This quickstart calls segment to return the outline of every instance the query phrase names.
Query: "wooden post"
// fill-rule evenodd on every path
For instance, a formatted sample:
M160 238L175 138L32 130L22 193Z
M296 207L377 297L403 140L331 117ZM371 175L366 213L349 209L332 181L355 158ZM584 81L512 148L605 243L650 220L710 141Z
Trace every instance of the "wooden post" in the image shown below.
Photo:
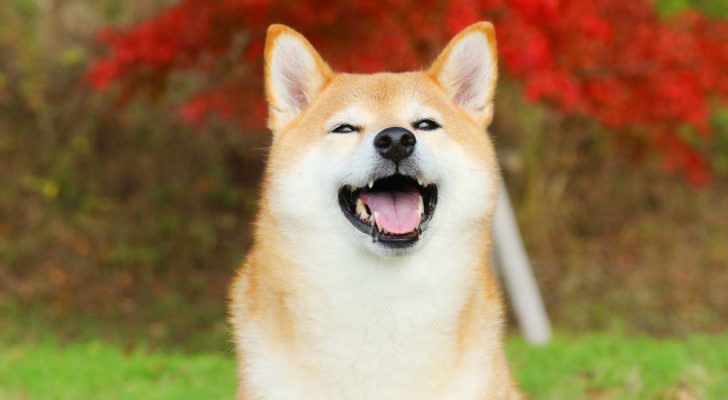
M498 201L494 221L494 247L496 259L517 319L527 341L533 344L543 344L549 341L551 336L551 328L540 293L523 244L505 184L501 179Z

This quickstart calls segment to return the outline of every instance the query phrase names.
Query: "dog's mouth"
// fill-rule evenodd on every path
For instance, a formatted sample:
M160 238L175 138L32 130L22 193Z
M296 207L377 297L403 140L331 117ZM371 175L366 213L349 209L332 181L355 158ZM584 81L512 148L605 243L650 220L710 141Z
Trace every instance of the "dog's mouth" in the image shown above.
M392 248L401 248L410 246L417 242L431 219L437 203L437 187L433 184L426 185L419 183L417 179L403 175L398 174L372 181L366 187L356 188L349 186L342 187L339 191L338 200L344 214L354 227L371 236L373 241Z

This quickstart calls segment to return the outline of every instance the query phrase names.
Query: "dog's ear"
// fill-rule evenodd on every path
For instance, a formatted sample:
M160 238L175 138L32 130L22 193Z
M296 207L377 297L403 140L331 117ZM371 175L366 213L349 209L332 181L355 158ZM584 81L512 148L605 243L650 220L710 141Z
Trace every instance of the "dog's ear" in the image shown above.
M453 38L427 72L446 92L453 102L466 112L475 122L482 126L486 126L492 121L493 107L493 99L497 77L497 51L494 26L487 22L478 22L466 28Z
M265 62L265 88L269 108L268 127L275 132L287 125L308 107L314 97L331 77L332 72L328 65L324 62L308 40L296 31L284 25L274 24L268 28L264 54Z

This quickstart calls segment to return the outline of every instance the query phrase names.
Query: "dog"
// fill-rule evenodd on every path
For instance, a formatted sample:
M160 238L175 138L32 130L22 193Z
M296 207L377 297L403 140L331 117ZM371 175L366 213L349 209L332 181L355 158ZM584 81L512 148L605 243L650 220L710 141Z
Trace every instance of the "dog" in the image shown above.
M490 266L491 232L499 175L494 149L486 130L492 119L497 72L496 40L493 25L482 21L464 29L449 43L428 70L402 73L353 74L333 72L303 35L284 25L269 26L264 52L266 97L269 105L268 125L273 135L254 232L254 243L231 287L230 317L238 359L238 400L471 399L521 399L503 352L503 306L497 283Z

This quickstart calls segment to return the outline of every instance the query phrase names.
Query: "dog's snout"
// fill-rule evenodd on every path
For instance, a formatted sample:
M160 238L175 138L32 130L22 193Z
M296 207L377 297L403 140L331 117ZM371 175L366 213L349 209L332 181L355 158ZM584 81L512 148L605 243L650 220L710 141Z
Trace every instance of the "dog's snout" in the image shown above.
M404 128L398 127L391 127L383 130L376 135L373 142L375 147L382 157L393 161L398 162L408 157L413 153L416 143L416 137L412 132Z

